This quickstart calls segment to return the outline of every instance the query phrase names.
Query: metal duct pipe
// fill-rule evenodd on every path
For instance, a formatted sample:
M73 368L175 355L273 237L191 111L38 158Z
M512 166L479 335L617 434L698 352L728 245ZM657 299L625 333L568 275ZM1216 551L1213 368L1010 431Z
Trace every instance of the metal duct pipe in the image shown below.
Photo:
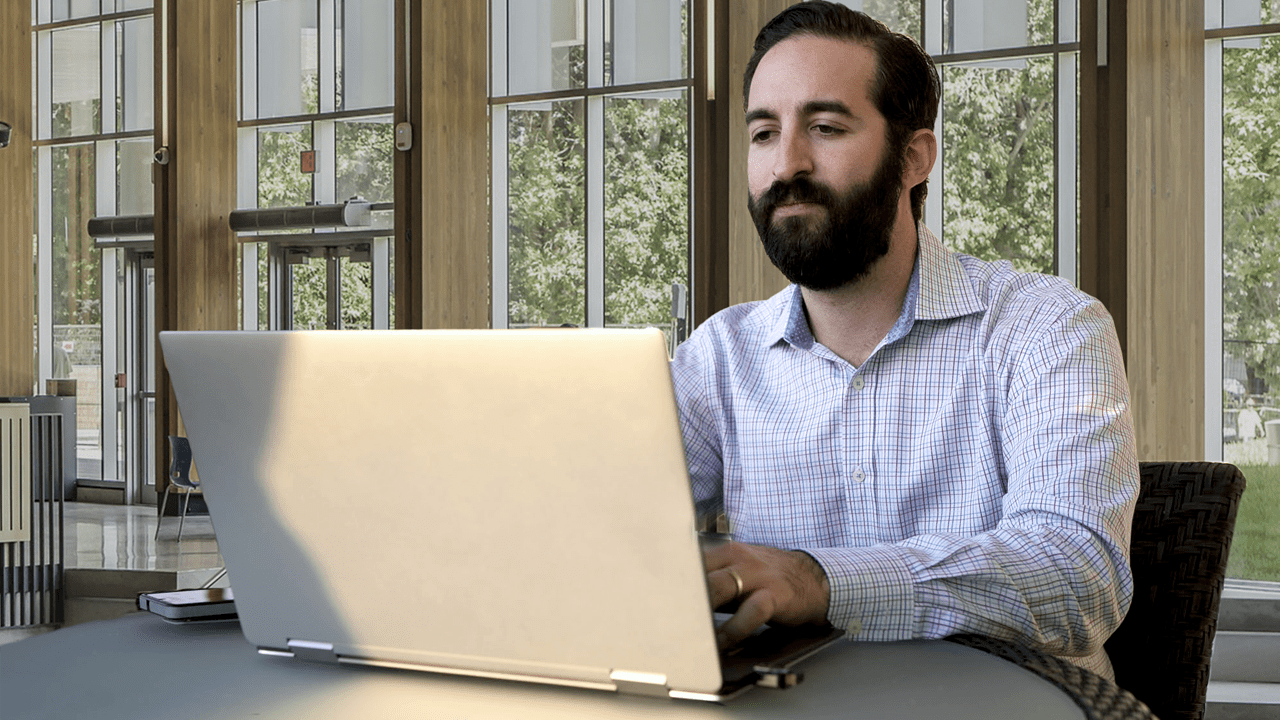
M372 204L362 199L354 198L340 204L312 205L296 207L234 210L230 213L229 223L232 230L237 231L300 229L335 227L366 227L372 225Z
M154 215L142 215L140 216L115 216L95 217L90 219L87 224L87 231L92 238L106 238L140 236L154 236Z

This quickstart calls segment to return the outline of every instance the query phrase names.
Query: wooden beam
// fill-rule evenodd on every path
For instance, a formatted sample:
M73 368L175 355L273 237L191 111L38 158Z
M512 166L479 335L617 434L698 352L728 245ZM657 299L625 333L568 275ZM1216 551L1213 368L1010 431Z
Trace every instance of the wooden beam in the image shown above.
M408 33L397 31L399 64L406 67L397 74L397 120L407 119L413 129L413 149L396 154L396 224L397 328L484 328L490 325L489 205L488 34L486 3L449 0L425 0L408 4ZM397 8L398 18L405 14L404 8Z
M237 244L227 218L236 205L237 149L237 0L156 0L156 144L168 151L168 164L155 165L155 293L157 330L226 330L238 328ZM157 491L163 491L167 478L168 434L182 434L171 383L157 344L156 451Z
M1131 0L1127 5L1127 130L1126 134L1128 247L1127 366L1132 395L1139 460L1198 460L1204 457L1204 176L1204 13L1202 0Z
M0 2L0 68L7 68L6 76L0 86L0 119L13 127L9 147L0 149L0 226L0 325L0 396L28 396L35 390L33 315L34 308L33 263L34 206L32 89L31 79L32 55L31 2Z
M730 220L735 206L729 182L731 147L740 134L734 132L731 121L735 98L740 102L741 91L734 93L735 78L725 71L730 57L730 4L728 0L704 0L695 3L694 68L694 123L693 132L694 216L691 261L691 280L693 300L693 316L689 325L691 329L730 304ZM708 73L708 67L715 67L720 72Z

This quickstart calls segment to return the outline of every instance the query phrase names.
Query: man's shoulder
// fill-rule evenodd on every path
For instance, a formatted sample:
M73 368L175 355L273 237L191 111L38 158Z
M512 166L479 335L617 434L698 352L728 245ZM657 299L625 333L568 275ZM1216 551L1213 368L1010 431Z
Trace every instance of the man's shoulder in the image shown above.
M957 257L977 294L986 307L990 320L1001 321L1028 316L1047 319L1077 313L1101 305L1096 299L1075 287L1070 281L1059 276L1019 270L1006 260L992 262L957 253Z
M780 322L785 322L784 316L788 312L793 293L793 287L788 287L766 300L750 301L730 306L714 314L698 327L694 335L703 334L731 340L736 344L756 342L764 343L774 333L779 329Z

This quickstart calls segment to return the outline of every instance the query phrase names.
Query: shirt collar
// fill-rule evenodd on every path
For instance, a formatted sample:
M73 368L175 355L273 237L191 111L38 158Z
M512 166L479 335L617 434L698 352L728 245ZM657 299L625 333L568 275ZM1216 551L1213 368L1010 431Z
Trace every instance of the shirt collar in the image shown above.
M985 304L978 296L960 260L923 224L918 224L917 256L900 316L881 345L896 341L908 333L916 320L936 320L960 317L985 310ZM815 342L804 311L803 299L799 285L793 284L779 296L780 304L774 325L764 339L766 346L771 346L782 340L799 349L810 350Z

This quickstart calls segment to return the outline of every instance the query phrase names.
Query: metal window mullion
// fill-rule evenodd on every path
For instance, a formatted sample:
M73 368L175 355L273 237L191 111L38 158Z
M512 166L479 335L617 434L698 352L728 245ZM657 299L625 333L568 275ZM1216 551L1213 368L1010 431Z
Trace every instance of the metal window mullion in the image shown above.
M318 15L318 90L319 94L318 107L320 112L331 112L336 110L336 12L334 0L319 0Z
M1057 200L1056 243L1056 260L1057 274L1074 284L1078 284L1078 277L1077 146L1078 131L1077 124L1077 79L1078 53L1062 53L1056 55L1057 77L1056 84L1057 104L1055 116L1057 180L1055 184L1055 193Z
M240 33L241 41L241 87L240 98L242 119L258 118L257 45L258 40L257 23L257 0L242 0L241 7L242 32Z
M46 139L52 137L52 35L50 31L41 31L36 34L36 45L37 85L36 90L38 110L35 117L37 128L36 139Z
M257 208L258 186L258 157L257 152L258 132L257 128L238 128L237 133L237 208ZM241 260L241 328L247 330L259 330L258 296L260 280L258 270L259 252L257 243L250 243L243 246Z
M1205 460L1218 461L1223 460L1223 376L1224 354L1223 331L1224 313L1223 290L1223 139L1223 40L1211 39L1205 43L1205 130L1204 135L1205 169L1205 226L1204 356Z
M327 204L337 202L336 195L336 123L332 120L317 120L312 123L312 148L315 152L314 199L318 202Z
M104 134L118 131L117 118L119 114L117 84L118 72L116 55L117 51L117 35L115 22L101 22L100 26L100 109L101 121L99 131Z
M945 111L945 102L940 95L939 106L934 128L937 144L937 155L929 177L929 191L926 197L924 218L926 226L932 229L939 238L943 238L945 231L943 220L944 145L943 122ZM942 0L921 0L923 44L925 51L932 56L940 55L943 50ZM944 82L945 76L941 67L937 67L940 83Z
M342 330L342 318L341 309L342 303L341 270L342 263L340 254L333 248L325 250L326 278L326 328L332 330Z
M52 239L53 235L52 218L52 147L36 148L39 202L36 262L37 270L36 276L38 332L37 354L38 381L52 377L53 320L52 275Z
M391 251L391 237L377 237L371 241L371 320L373 329L389 329L391 325L390 303L391 287L390 257Z
M585 259L586 293L586 327L603 327L605 314L605 238L604 193L605 174L604 163L604 115L605 99L601 97L592 97L585 100L585 121L586 154L585 170L586 198L586 254Z
M107 460L118 457L118 418L116 413L114 378L117 370L118 325L117 320L116 272L117 250L102 250L100 255L99 274L101 351L100 356L100 414L101 480L118 479L118 467L109 476L107 468L115 465ZM100 141L95 144L96 213L101 216L114 215L116 211L117 161L117 143L113 141Z
M493 105L490 110L491 120L491 254L492 258L491 271L491 324L494 329L506 329L509 323L509 276L508 257L509 228L508 169L508 105Z
M507 0L491 0L490 8L489 38L491 54L489 96L504 96L508 94L507 25ZM494 28L500 29L502 37L495 37Z

